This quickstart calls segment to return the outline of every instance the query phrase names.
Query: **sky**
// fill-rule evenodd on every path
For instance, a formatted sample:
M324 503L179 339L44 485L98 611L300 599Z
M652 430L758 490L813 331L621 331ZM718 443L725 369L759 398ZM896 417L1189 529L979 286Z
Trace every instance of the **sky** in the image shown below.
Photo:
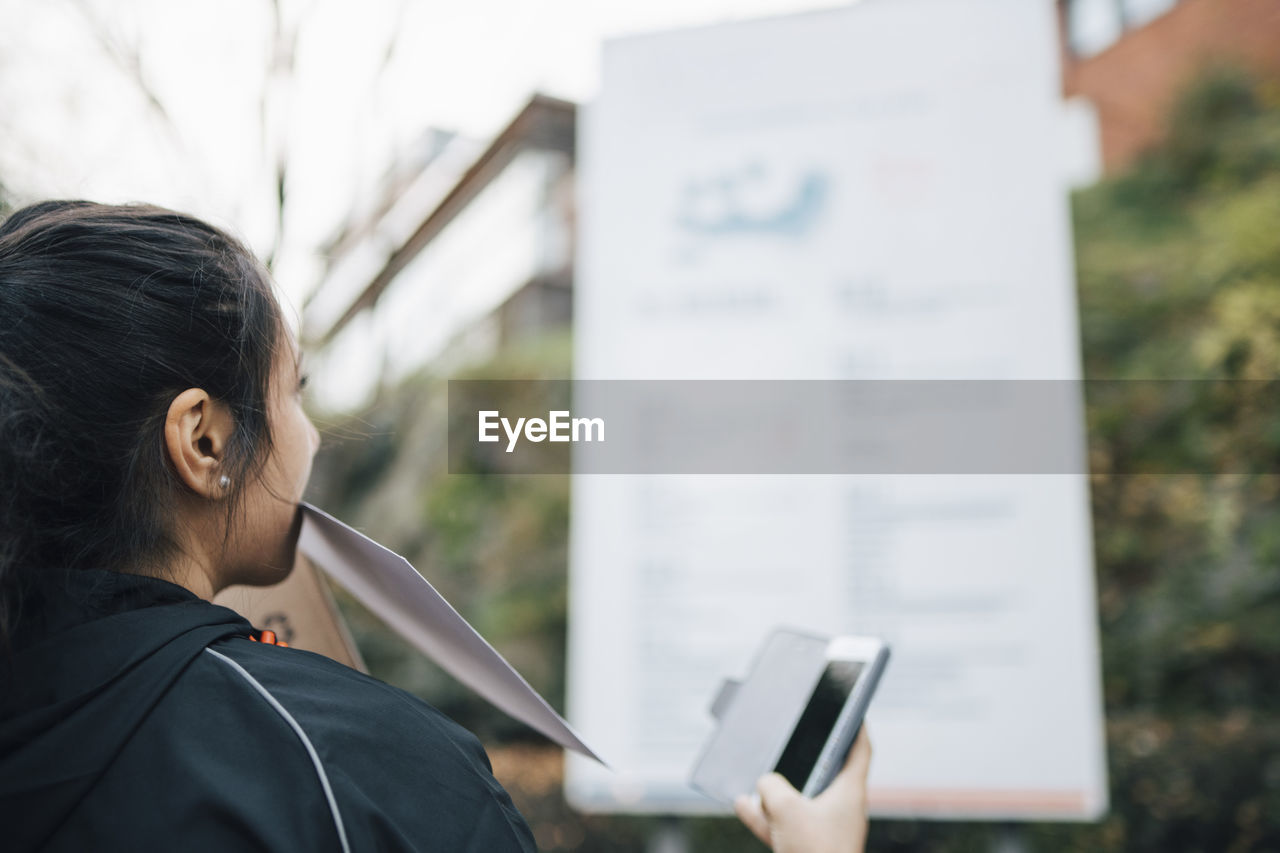
M354 208L375 191L389 164L406 153L430 126L485 139L499 129L535 90L576 101L590 100L597 88L599 51L603 38L839 5L831 0L536 0L468 0L461 2L398 0L279 0L279 31L296 35L294 50L280 49L272 0L224 0L200 3L165 0L0 0L0 183L21 202L73 196L107 202L147 201L195 213L242 236L262 257L275 252L274 273L286 301L297 307L322 274L321 247ZM274 186L276 159L288 163L283 224L278 228Z

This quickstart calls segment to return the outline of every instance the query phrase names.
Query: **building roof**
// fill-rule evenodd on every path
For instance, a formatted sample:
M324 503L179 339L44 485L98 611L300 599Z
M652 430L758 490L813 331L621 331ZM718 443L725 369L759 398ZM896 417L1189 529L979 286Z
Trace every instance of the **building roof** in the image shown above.
M456 217L521 152L529 149L562 151L572 156L575 143L576 105L571 102L536 93L482 152L404 243L392 251L385 264L333 324L318 337L321 345L330 341L360 312L372 306L389 285Z

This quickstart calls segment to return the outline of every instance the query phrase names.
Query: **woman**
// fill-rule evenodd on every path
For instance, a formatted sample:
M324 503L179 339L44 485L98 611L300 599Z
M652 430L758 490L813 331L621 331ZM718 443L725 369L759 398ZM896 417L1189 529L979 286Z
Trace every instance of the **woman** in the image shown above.
M299 357L264 270L238 241L197 219L155 207L49 202L19 210L0 226L0 729L0 820L7 850L137 850L176 846L186 850L533 850L532 833L494 777L479 742L425 702L323 657L275 645L238 615L208 601L226 585L276 583L293 565L301 499L319 439L302 408ZM738 803L739 816L776 851L861 850L866 827L864 782L870 746L862 736L836 785L811 802L775 775L761 780L759 800Z

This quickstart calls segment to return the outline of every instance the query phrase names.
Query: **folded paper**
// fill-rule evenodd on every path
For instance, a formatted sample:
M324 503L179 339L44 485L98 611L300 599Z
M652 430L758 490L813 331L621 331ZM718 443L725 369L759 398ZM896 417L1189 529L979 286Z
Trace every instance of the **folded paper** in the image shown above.
M302 504L303 520L298 549L404 638L468 687L510 716L525 723L562 746L604 763L581 739L573 729L435 589L407 560L310 504Z

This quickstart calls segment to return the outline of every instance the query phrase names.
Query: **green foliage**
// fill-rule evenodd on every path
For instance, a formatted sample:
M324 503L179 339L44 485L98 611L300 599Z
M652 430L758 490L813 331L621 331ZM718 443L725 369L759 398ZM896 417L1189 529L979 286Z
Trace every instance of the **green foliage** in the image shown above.
M1206 191L1239 188L1280 169L1280 123L1276 116L1277 95L1274 85L1263 85L1239 68L1224 66L1208 69L1190 85L1176 103L1169 118L1166 139L1124 177L1107 185L1105 190L1150 223L1162 222L1161 212L1175 213L1179 202L1203 196Z
M322 427L326 437L312 480L311 498L407 558L555 707L563 706L567 584L568 477L563 475L483 476L476 460L455 459L452 468L447 464L447 381L442 377L423 373L357 415ZM372 673L423 697L486 740L508 741L537 736L489 706L390 632L356 602L338 592L339 600ZM506 350L488 363L467 369L453 378L567 378L572 345L565 333Z
M1280 610L1280 520L1276 516L1280 463L1280 339L1280 104L1240 72L1216 70L1194 84L1174 112L1168 140L1129 174L1079 193L1074 204L1085 373L1093 378L1198 380L1186 383L1142 385L1148 393L1099 394L1088 399L1099 600L1112 781L1112 813L1099 829L1056 834L1064 848L1118 850L1247 849L1280 844ZM1136 475L1144 459L1173 474ZM1169 394L1186 397L1171 415Z

